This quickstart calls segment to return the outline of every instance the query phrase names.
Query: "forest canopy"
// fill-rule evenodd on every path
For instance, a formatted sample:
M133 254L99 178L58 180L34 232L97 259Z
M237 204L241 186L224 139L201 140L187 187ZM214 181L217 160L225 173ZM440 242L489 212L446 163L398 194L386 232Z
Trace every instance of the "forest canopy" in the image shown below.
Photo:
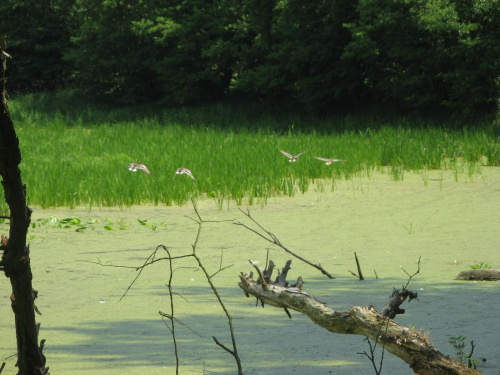
M187 104L219 99L231 95L262 101L284 103L315 113L323 113L335 108L345 108L385 103L405 111L445 110L460 116L497 112L500 94L500 0L486 0L467 2L456 0L320 0L312 2L292 0L127 0L5 0L0 3L0 35L7 36L9 54L13 57L9 64L9 91L19 93L74 88L107 98L111 102L129 104L147 101L160 101L169 105Z

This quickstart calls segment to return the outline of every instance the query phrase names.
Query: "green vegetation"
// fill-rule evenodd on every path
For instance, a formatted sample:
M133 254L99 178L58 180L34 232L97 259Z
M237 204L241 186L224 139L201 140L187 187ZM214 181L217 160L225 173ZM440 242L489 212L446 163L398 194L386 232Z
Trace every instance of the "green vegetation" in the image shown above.
M312 2L292 0L270 0L265 2L250 0L175 0L167 2L156 0L105 1L93 0L5 0L0 3L0 35L7 35L8 51L13 58L9 66L9 90L17 92L39 91L75 87L117 103L137 103L151 100L160 101L167 105L197 103L224 98L231 94L254 100L264 100L318 115L385 103L392 111L444 112L462 118L497 111L500 94L500 35L497 21L500 17L498 0L467 2L455 0L323 0Z
M98 219L90 218L83 222L80 217L72 216L61 219L55 216L49 216L51 217L37 219L31 223L31 229L35 230L39 228L45 228L49 227L54 228L69 229L73 229L77 232L84 232L87 230L103 229L108 231L113 230L126 230L132 226L132 223L127 223L120 219L115 222L112 221L108 218L102 221ZM154 231L158 230L159 224L155 223L148 223L148 220L137 219L137 221L142 228L148 228ZM159 225L166 227L168 223L163 223Z
M477 364L485 360L486 359L480 358L472 358L473 353L475 348L474 342L472 340L470 344L471 346L471 350L468 354L464 352L466 344L465 343L466 337L461 335L456 337L449 337L449 343L452 344L455 349L457 359L464 364L465 364L470 368L477 369Z
M491 266L489 264L481 262L482 263L470 266L471 269L491 269Z
M184 203L190 197L212 197L220 207L229 200L244 203L265 205L269 197L307 191L311 183L320 180L350 179L356 176L369 176L375 171L386 173L396 181L403 180L405 171L445 168L456 171L456 176L479 174L483 165L500 165L500 145L491 130L449 130L429 126L424 122L405 118L389 121L349 117L310 121L304 117L259 112L257 108L219 104L194 108L161 109L150 107L111 109L87 104L70 96L30 95L11 100L10 108L23 153L21 166L30 204L45 207L74 207L129 206L144 203L172 205ZM127 170L128 163L145 163L152 175ZM175 170L184 165L194 173L195 181L182 174L173 179ZM292 164L278 150L284 150L293 154L310 150ZM327 165L312 156L338 158L348 160ZM343 128L343 132L328 132L332 128Z

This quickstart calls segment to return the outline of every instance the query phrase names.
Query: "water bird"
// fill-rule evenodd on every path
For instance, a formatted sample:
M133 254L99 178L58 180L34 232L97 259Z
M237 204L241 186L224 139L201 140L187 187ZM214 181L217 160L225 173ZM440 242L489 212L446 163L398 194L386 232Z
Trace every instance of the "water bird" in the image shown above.
M144 171L145 173L149 175L150 173L150 172L147 167L144 164L132 163L130 165L129 163L128 170L134 172L135 172L139 169Z
M174 179L175 178L177 174L187 174L188 176L194 180L196 180L195 179L191 171L185 167L182 167L177 169L174 175Z
M315 157L316 159L324 161L326 165L330 165L333 162L342 162L347 161L342 159L327 158Z
M298 158L303 154L308 152L308 150L307 150L296 155L295 156L288 153L284 151L281 150L279 151L290 159L289 162L293 162L297 161Z

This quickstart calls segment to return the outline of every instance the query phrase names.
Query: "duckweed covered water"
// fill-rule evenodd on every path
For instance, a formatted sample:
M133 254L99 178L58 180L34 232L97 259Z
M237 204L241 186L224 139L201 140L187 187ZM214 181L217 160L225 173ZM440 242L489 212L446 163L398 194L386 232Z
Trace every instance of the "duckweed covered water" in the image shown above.
M407 314L395 318L400 324L429 332L431 342L443 353L454 356L454 348L448 343L449 337L462 335L475 343L474 357L486 357L480 368L484 374L499 374L500 354L496 344L500 305L500 284L492 282L461 282L453 280L459 272L482 262L500 269L499 245L500 241L500 168L483 168L480 175L456 177L448 171L406 172L402 181L395 181L390 174L374 174L370 177L331 182L319 180L304 193L291 198L269 198L265 207L255 206L248 207L253 217L292 250L312 261L319 262L337 278L330 281L316 270L293 258L289 280L302 276L306 282L304 289L334 309L343 311L354 305L373 305L380 311L394 287L401 288L408 279L401 267L412 275L421 256L420 273L414 277L408 289L419 292L419 300L403 304ZM40 339L46 338L45 354L52 374L174 374L175 360L171 335L157 311L170 312L167 291L168 262L160 262L148 267L123 299L118 301L137 274L134 268L117 268L110 265L139 267L159 244L168 245L172 255L189 254L196 236L197 224L186 216L196 218L191 205L165 207L151 206L89 211L82 209L35 210L30 235L34 288L40 291L36 304L43 315L36 318L41 324ZM362 336L332 334L314 324L306 317L292 311L291 321L283 311L268 306L256 308L255 299L247 299L237 285L239 273L252 271L248 259L265 264L267 254L280 267L291 257L247 230L228 221L204 223L197 252L211 273L220 267L233 265L213 278L234 320L237 344L246 374L373 374L371 363L361 353L369 348ZM226 317L193 260L188 258L174 263L175 315L187 326L176 325L182 374L233 374L237 371L232 357L214 344L212 335L230 347ZM10 285L5 277L0 284L0 355L3 359L16 353L14 319L10 307ZM252 224L233 204L219 210L216 200L198 200L198 209L204 220L235 220ZM382 374L413 374L408 365L386 352ZM358 255L366 281L356 280L348 271L356 271L354 252ZM3 374L15 374L15 357L9 357ZM7 232L7 224L1 224L1 233Z

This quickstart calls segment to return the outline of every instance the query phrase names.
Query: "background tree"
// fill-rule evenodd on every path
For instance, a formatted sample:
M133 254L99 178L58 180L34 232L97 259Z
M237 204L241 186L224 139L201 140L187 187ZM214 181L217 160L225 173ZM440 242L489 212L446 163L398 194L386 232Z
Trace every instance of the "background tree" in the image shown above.
M151 67L151 62L154 58L158 59L159 54L152 42L136 34L133 30L133 23L156 12L155 3L139 0L126 1L120 0L97 1L93 0L76 0L76 20L79 27L71 38L72 45L64 58L74 64L74 80L78 87L86 91L91 92L93 96L104 96L115 102L123 104L129 104L145 100L157 99L161 97L161 85L157 85L157 75Z
M425 111L424 110L443 108L460 115L465 115L491 109L497 102L500 93L497 79L499 75L498 64L500 57L498 45L499 32L492 32L493 24L497 23L493 17L498 15L498 8L493 0L487 4L463 4L459 1L437 0L360 0L357 7L359 14L357 20L347 26L354 37L343 54L343 58L365 68L360 72L368 89L380 100L398 105L405 109ZM496 47L491 44L492 40L498 41Z
M171 103L180 104L220 98L228 91L232 78L238 45L234 41L239 10L238 1L228 0L205 1L201 0L171 1L167 7L163 6L159 3L155 13L149 18L134 22L133 30L139 36L154 44L154 49L162 52L154 54L155 58L150 60L148 64L155 72L158 78L157 85L162 87L163 99Z
M105 96L115 103L133 103L152 100L175 105L222 99L229 94L297 109L310 114L321 115L340 109L348 111L385 103L388 107L406 112L433 113L444 112L460 117L496 113L500 94L500 7L497 0L466 2L458 0L321 0L311 3L294 0L212 0L174 0L167 3L156 0L74 0L67 2L56 0L38 2L6 0L0 4L3 17L0 34L13 34L12 55L21 54L26 60L14 62L12 78L18 91L41 90L65 87L75 84L82 90Z
M43 0L39 1L33 0L5 0L0 3L0 11L1 17L0 32L2 36L7 35L9 42L9 53L14 57L9 66L9 88L11 92L41 91L58 89L64 87L72 72L72 65L62 59L69 46L71 35L74 31L74 18L73 0Z
M350 32L342 25L352 21L355 14L355 2L339 0L335 1L322 1L311 3L293 0L275 2L272 8L272 2L247 1L245 10L248 15L248 28L249 32L248 45L244 46L246 52L242 57L244 69L238 73L240 78L235 85L239 89L261 98L279 99L282 103L286 101L293 105L299 104L310 112L321 113L330 109L339 102L345 104L352 101L358 93L355 88L358 87L356 76L341 58L344 47L350 40Z

